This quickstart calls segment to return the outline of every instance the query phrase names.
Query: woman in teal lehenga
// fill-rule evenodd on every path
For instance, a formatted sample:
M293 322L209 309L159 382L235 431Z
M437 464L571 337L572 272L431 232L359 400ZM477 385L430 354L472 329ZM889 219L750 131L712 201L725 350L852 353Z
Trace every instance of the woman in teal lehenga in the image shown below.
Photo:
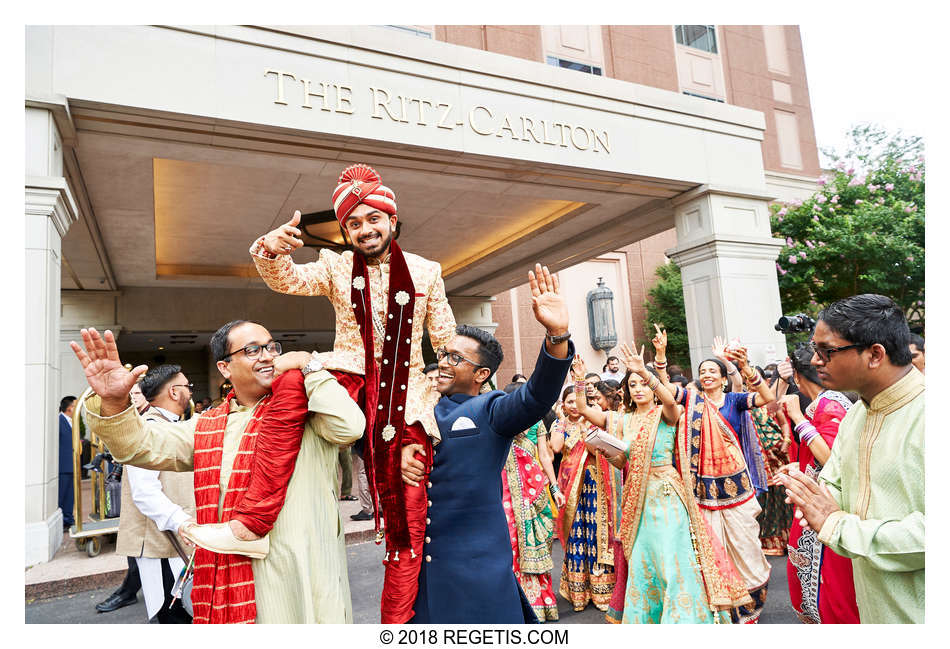
M750 598L741 580L707 528L690 489L685 488L681 471L674 467L674 458L686 449L678 449L675 424L680 413L669 391L645 368L642 357L621 344L621 354L628 369L623 388L627 413L582 413L630 445L627 452L609 459L618 468L626 464L627 476L623 486L622 513L619 534L628 563L625 600L622 615L622 623L709 623L729 621L729 609ZM656 406L656 397L663 403Z

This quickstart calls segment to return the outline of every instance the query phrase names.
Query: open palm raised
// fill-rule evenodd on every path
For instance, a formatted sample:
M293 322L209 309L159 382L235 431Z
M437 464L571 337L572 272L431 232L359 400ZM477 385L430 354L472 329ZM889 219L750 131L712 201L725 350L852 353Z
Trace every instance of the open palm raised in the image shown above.
M102 399L104 405L108 402L128 402L129 393L140 375L144 374L148 369L146 365L135 367L131 372L124 367L119 359L115 338L111 331L106 330L103 337L95 329L80 329L85 350L72 340L70 345L83 367L89 385Z
M547 267L536 264L534 271L529 271L529 280L532 296L532 306L536 320L552 335L559 335L568 331L569 317L566 302L560 292L558 279L550 273Z

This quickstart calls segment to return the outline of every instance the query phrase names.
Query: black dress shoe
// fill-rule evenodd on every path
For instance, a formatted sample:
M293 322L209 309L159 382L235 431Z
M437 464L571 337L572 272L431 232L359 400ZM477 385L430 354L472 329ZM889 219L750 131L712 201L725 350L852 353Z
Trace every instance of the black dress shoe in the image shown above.
M111 594L106 600L95 605L96 610L101 613L110 612L114 611L137 602L137 597L134 593L130 595L119 592Z
M364 521L373 519L373 514L365 511L361 511L356 514L351 515L350 518L355 521Z

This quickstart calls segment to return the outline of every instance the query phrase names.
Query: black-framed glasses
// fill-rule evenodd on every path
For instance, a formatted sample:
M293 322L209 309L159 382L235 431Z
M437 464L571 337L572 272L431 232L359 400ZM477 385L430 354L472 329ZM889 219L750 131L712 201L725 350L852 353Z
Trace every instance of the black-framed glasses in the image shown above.
M246 357L255 360L259 358L262 350L266 350L271 356L277 356L281 354L282 348L280 342L272 341L265 345L251 344L239 349L233 351L224 356L221 360L225 361L239 352L243 351Z
M809 350L820 358L822 362L826 363L830 362L832 354L851 349L861 349L866 348L866 345L860 344L854 344L843 346L826 348L818 347L812 340L808 344Z
M441 347L436 350L437 360L441 361L443 358L448 357L449 364L456 367L458 366L460 362L464 361L472 365L476 368L486 367L468 359L455 352L448 352L445 347Z
M170 386L171 387L184 387L188 388L190 392L194 393L194 384L192 383L188 383L184 384L178 384Z

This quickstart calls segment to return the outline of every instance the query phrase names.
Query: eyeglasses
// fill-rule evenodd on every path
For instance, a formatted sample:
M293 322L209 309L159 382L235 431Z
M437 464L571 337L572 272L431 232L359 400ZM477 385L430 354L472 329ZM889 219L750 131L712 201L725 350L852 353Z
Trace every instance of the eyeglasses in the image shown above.
M224 361L236 354L243 351L246 357L255 360L259 358L262 350L266 350L271 356L276 356L281 354L282 348L280 342L272 341L265 345L251 344L239 349L232 351L220 359Z
M190 392L194 392L194 384L192 383L189 383L185 384L180 384L169 386L172 387L184 387L188 388Z
M851 349L862 349L866 347L866 345L858 344L827 348L818 347L812 340L808 344L809 350L820 358L822 362L826 363L830 362L832 354Z
M484 367L484 366L468 359L455 352L448 352L443 346L437 349L436 354L437 360L441 361L443 358L448 357L450 365L457 367L462 360L472 365L476 368Z

